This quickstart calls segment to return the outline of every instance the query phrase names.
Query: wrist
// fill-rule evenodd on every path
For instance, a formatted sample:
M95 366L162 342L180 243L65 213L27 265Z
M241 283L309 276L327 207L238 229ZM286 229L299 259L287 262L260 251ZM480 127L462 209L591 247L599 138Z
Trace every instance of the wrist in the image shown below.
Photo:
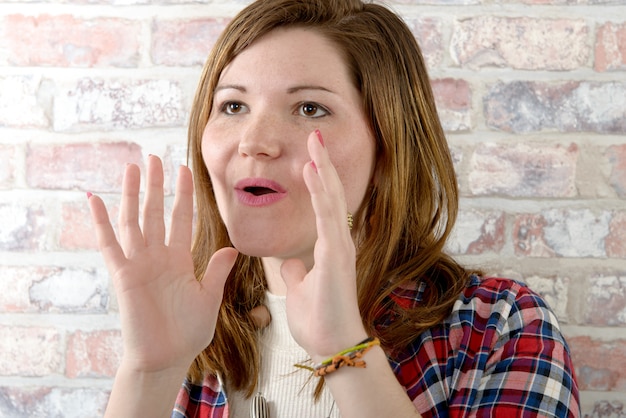
M121 418L141 416L160 417L169 417L175 402L176 397L179 391L187 371L184 367L180 367L146 370L127 360L123 360L117 372L105 414L105 418Z
M146 381L166 381L176 379L180 382L184 379L188 371L188 366L183 366L182 364L165 366L148 366L144 364L133 361L130 359L123 358L118 369L116 375L121 375L135 379L139 382Z
M311 361L315 364L319 364L328 359L358 344L368 338L370 336L363 329L350 333L346 333L336 338L330 343L326 344L324 348L321 347L316 353L310 353Z
M322 377L334 372L342 367L366 368L366 363L363 357L373 348L380 345L379 338L369 337L354 345L342 351L314 366L313 369L315 377Z

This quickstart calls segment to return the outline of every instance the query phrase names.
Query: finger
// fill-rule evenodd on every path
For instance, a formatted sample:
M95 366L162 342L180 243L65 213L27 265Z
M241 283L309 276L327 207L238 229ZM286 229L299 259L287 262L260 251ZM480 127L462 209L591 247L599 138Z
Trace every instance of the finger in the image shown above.
M204 289L208 291L206 296L209 298L209 302L218 306L221 302L225 283L236 260L238 254L237 250L231 247L225 247L215 252L209 262L201 282Z
M188 167L180 166L178 174L174 206L172 215L172 219L170 235L170 245L179 247L190 248L192 235L193 207L193 182L191 172Z
M98 196L89 196L89 206L93 224L95 228L98 245L98 247L102 254L105 262L112 276L122 265L126 259L110 222L109 215L103 202Z
M312 160L315 165L315 171L320 180L324 190L331 200L340 201L345 203L343 186L336 170L331 160L327 149L323 144L322 134L318 129L310 134L307 143L307 148Z
M148 159L148 165L146 183L146 192L143 213L143 232L144 240L146 245L157 244L163 244L165 237L164 210L164 193L163 189L164 177L162 164L160 159L156 156L150 155Z
M138 216L140 180L140 171L138 166L134 164L128 164L124 175L123 186L118 225L119 226L120 240L124 253L128 256L137 248L144 246L143 236L139 227Z
M311 195L311 201L316 217L318 237L332 240L342 236L349 236L349 230L346 219L347 211L347 205L345 200L343 186L325 148L318 139L317 135L313 133L309 137L307 144L311 158L315 161L314 165L308 164L303 171L304 181Z
M298 259L288 259L282 263L280 270L281 275L287 287L288 292L302 282L307 273L306 267L302 261Z

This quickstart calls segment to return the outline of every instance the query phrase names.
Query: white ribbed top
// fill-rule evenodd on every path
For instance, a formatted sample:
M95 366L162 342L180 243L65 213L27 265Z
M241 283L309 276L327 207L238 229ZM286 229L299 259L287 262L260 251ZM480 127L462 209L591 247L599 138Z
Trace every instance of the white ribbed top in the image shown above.
M308 358L307 353L295 342L288 328L286 312L286 297L274 295L266 291L266 305L272 318L269 326L264 329L260 339L261 367L260 391L267 400L271 418L327 418L331 410L330 418L340 418L337 406L332 407L333 401L329 391L325 389L319 402L315 403L313 399L313 393L318 379L313 377L307 385L307 381L311 375L308 371L294 367L295 363L301 363ZM245 399L241 392L227 393L231 417L238 418L250 418L250 399Z

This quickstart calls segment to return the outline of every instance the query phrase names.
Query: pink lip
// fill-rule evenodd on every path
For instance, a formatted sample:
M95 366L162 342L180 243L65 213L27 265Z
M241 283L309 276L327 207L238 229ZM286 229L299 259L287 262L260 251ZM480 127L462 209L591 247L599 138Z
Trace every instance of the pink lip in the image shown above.
M235 188L237 196L241 203L250 206L265 206L270 205L286 197L287 191L279 184L271 180L262 178L246 178L236 183ZM257 195L251 191L254 189L266 189L266 193Z

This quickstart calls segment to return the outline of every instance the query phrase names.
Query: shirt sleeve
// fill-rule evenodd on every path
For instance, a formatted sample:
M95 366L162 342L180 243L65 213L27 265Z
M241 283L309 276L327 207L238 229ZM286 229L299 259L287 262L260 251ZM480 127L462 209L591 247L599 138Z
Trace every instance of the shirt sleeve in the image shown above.
M464 293L459 297L450 315L443 323L424 332L403 353L389 360L396 376L423 417L580 417L579 395L568 346L560 331L557 319L543 299L521 283L505 279L486 279L474 277Z
M178 394L173 411L170 418L220 418L227 415L227 400L221 384L218 379L213 376L207 376L201 384L197 385L185 380Z
M494 335L496 341L489 350L485 350L486 359L484 371L480 377L474 402L469 411L469 416L546 417L580 417L580 411L578 390L568 346L560 330L556 317L542 298L523 285L515 284L510 290L512 301L509 309L503 312L493 311L491 315L497 318L498 330Z

